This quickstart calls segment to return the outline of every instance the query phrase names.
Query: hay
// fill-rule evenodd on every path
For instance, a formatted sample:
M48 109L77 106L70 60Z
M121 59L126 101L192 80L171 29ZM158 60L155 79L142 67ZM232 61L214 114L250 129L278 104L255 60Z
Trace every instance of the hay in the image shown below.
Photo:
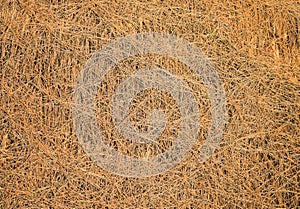
M11 1L5 0L0 3L0 70L1 81L0 126L0 208L296 208L299 200L300 80L299 57L299 1L213 1L188 2L178 1L115 1L111 2L95 1L91 2L61 1ZM201 126L197 141L185 159L172 169L159 175L142 178L121 177L103 169L90 159L80 144L74 130L72 115L72 96L78 76L89 58L104 45L117 38L132 34L151 31L179 36L194 44L208 57L218 73L226 93L227 103L227 121L222 142L210 158L202 164L197 161L211 122L210 103L204 86L188 68L178 61L155 55L133 57L116 66L118 74L108 73L97 97L97 116L99 127L104 130L108 141L114 149L132 156L142 157L157 155L170 147L178 129L176 123L181 114L169 93L152 89L143 92L132 102L130 119L134 127L144 130L148 130L147 114L159 104L151 102L149 98L164 98L164 107L171 116L167 122L175 125L164 133L167 140L159 140L157 145L146 147L140 144L138 149L119 136L110 120L111 95L118 83L136 69L152 66L162 66L184 80L191 88L199 105ZM137 110L143 102L142 111Z

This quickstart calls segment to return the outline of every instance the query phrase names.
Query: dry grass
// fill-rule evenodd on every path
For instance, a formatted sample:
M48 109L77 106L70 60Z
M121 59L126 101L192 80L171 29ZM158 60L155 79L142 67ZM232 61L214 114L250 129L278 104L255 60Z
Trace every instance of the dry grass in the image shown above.
M0 5L0 137L0 208L297 208L300 194L299 182L300 100L299 20L300 3L296 1L220 1L136 1L124 2L120 0L111 2L97 1L78 2L74 1L49 1L1 0ZM71 110L72 93L77 76L90 56L105 44L118 37L149 31L174 34L195 44L208 56L218 72L226 92L228 119L222 143L210 159L203 164L196 162L210 122L209 106L205 90L187 69L174 61L166 61L158 56L151 59L136 57L118 66L122 75L106 75L108 94L113 92L116 76L122 80L139 61L142 65L163 65L190 83L199 103L202 125L198 142L185 160L171 170L160 175L141 179L120 177L103 170L90 160L79 144L73 128ZM154 155L167 149L171 142L160 141L158 147L143 147L135 154L116 133L110 141L120 151L139 156ZM106 107L98 111L99 126L106 130L114 132L109 116L103 117L109 109L110 97L99 91L98 104ZM151 95L164 98L169 112L179 112L168 93L150 90L142 93L133 103L132 110ZM138 128L147 129L143 117L132 115L132 121ZM165 135L172 139L176 129L175 123L175 131L166 131ZM170 123L176 121L176 117L169 119ZM150 103L148 108L153 108L156 104Z

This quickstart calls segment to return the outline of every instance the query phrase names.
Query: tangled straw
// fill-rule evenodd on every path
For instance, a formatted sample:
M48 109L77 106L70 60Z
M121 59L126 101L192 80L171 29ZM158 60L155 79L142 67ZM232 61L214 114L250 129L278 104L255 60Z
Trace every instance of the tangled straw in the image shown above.
M168 56L178 59L186 64L199 78L204 84L208 91L212 109L212 121L207 140L203 146L199 161L204 162L213 152L221 140L223 131L225 124L225 96L218 75L207 59L203 56L199 49L186 41L170 35L163 35L156 33L147 33L128 36L119 39L106 46L90 59L87 64L78 80L73 99L73 114L75 129L80 142L90 157L102 167L117 174L126 176L143 177L158 174L172 167L183 159L197 138L199 128L199 111L197 103L190 91L189 87L177 78L166 71L158 68L143 70L136 73L120 85L115 92L113 100L113 119L119 132L128 139L139 142L143 142L156 140L163 131L165 124L165 116L163 116L161 111L152 113L152 129L146 134L136 130L132 126L128 116L128 112L131 99L144 90L151 88L163 90L171 94L175 100L180 109L181 116L180 131L177 139L170 150L155 157L143 159L139 159L120 154L116 151L109 147L103 139L103 135L97 126L95 104L97 92L101 84L102 78L114 65L131 56L153 53L161 55Z

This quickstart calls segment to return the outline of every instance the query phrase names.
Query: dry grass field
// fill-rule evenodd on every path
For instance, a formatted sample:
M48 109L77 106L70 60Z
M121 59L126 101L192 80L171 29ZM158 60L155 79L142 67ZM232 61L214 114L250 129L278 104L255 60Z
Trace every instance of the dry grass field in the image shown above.
M0 0L0 201L0 208L192 208L298 208L300 196L299 178L300 172L300 21L300 2L296 0L250 0L238 1L232 0L166 1L150 0L115 1L19 0ZM217 71L226 94L226 111L227 120L222 141L211 157L202 164L197 161L211 121L210 104L206 90L197 77L184 65L178 61L153 54L132 57L117 65L116 70L106 74L102 86L97 96L97 121L111 147L119 152L136 157L149 157L163 152L169 148L178 131L179 110L173 98L168 93L150 89L141 93L130 105L131 121L136 129L147 130L147 113L161 104L171 116L167 120L175 127L169 127L164 136L167 140L160 140L150 146L129 142L117 132L111 119L111 97L117 85L134 71L151 66L162 66L186 82L191 89L199 105L201 126L196 143L184 159L173 168L158 175L141 178L122 177L103 169L90 159L78 141L73 125L72 112L72 96L77 79L88 59L102 47L117 38L144 32L154 32L174 35L193 43L206 55ZM164 100L157 105L156 100Z

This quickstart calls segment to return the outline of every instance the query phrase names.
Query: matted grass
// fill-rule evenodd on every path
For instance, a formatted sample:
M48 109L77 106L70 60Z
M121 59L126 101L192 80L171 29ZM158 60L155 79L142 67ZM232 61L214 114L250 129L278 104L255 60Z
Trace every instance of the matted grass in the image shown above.
M299 28L300 6L299 1L206 1L109 1L16 1L2 0L0 4L0 137L0 208L297 208L300 194L299 184L300 92ZM158 104L147 102L151 96L164 99L164 105L173 117L169 117L175 126L165 133L170 140L151 147L140 146L137 152L114 129L109 113L110 97L117 83L136 69L148 66L164 66L189 84L199 104L201 125L198 140L189 154L179 165L160 175L140 179L120 177L102 169L89 158L80 145L74 131L72 117L72 94L78 76L90 56L111 40L131 34L151 31L176 35L197 45L214 65L223 83L227 99L227 113L228 119L222 142L209 160L200 165L197 160L210 123L210 104L204 87L188 69L177 61L153 55L134 57L117 66L119 74L107 73L103 87L107 91L99 90L98 101L98 122L114 148L121 152L140 157L151 156L168 149L177 130L176 121L180 115L172 97L165 92L151 90L141 93L132 103L132 122L139 129L147 129L144 115L140 115L136 109L141 102L145 114Z

